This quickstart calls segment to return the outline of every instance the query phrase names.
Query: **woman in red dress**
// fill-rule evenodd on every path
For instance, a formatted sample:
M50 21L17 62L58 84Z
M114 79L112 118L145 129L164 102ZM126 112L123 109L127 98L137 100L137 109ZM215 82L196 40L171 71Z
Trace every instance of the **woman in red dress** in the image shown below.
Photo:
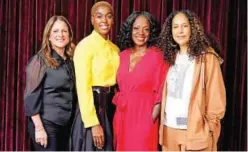
M120 54L120 65L117 74L117 81L119 88L119 90L114 97L113 102L116 106L116 110L114 118L114 142L115 150L119 151L134 150L158 150L158 121L157 119L160 112L160 105L163 82L164 82L168 67L164 60L162 51L158 48L154 46L159 32L160 31L157 23L152 15L147 12L133 12L127 19L121 28L118 37L119 46L122 51Z

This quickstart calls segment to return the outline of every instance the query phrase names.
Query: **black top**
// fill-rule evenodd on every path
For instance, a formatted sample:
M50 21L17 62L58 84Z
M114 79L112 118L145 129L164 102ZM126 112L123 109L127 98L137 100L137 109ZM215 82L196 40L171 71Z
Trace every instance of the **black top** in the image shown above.
M66 125L70 119L73 114L75 104L77 100L75 84L75 79L73 62L70 58L65 60L56 53L56 51L52 51L52 57L59 63L59 67L55 69L49 68L46 64L44 59L44 55L40 52L38 53L31 59L26 68L26 87L24 96L25 112L26 116L31 116L39 113L42 119L48 120L60 125Z

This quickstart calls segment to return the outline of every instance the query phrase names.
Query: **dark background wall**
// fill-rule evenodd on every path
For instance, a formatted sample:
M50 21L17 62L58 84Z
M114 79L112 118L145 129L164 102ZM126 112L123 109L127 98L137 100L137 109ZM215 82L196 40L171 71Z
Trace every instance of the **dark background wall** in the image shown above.
M0 150L30 150L30 141L28 136L23 104L23 94L25 86L25 67L30 57L38 51L41 45L42 34L45 24L52 15L63 15L68 19L72 26L74 34L74 43L76 44L93 30L90 21L90 10L95 0L0 0ZM137 10L145 10L151 12L162 25L169 14L174 10L185 9L189 9L197 14L200 18L204 26L206 32L211 32L219 38L223 48L220 53L224 60L222 67L223 75L226 87L227 97L227 103L226 114L222 122L222 130L219 142L219 150L247 150L247 74L247 1L243 0L106 0L113 5L115 12L115 26L111 33L111 39L116 43L116 36L119 30L121 24L132 11Z

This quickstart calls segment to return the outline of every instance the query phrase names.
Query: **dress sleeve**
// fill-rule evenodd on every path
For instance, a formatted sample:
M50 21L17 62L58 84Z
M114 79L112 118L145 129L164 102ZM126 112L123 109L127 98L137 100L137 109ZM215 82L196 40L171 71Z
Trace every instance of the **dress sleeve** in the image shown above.
M43 78L45 77L45 73L46 67L45 63L44 63L39 55L35 55L30 61L27 66L26 69L26 86L24 94L24 101L25 115L27 116L31 116L40 113L42 105L41 99L43 83Z
M93 55L92 50L91 50L89 45L84 42L80 42L76 48L74 56L74 61L76 80L76 85L78 97L78 101L82 120L84 123L85 128L88 128L96 125L99 124L99 120L98 120L94 103L92 88L92 61Z
M163 58L162 52L159 53L161 53L157 59L157 70L155 72L155 79L154 77L155 81L154 86L155 97L154 104L157 104L161 102L162 98L162 93L164 84L166 77L168 71L169 65Z

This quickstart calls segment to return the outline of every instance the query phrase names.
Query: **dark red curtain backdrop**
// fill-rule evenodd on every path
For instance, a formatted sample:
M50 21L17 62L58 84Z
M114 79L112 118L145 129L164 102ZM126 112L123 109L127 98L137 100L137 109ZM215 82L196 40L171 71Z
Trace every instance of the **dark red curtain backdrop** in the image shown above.
M22 151L31 149L30 142L27 131L26 119L24 115L23 95L25 84L25 67L29 58L38 51L41 45L42 33L47 20L53 15L63 15L68 19L72 26L74 34L74 43L78 43L83 38L91 32L92 28L90 21L90 10L95 0L0 0L0 116L0 151L8 150L10 151L17 150ZM211 32L219 38L223 48L221 54L225 61L222 67L227 93L227 105L226 114L222 122L222 130L219 142L219 150L247 150L247 58L247 0L107 0L113 5L115 12L115 26L112 31L111 38L116 43L116 36L119 30L121 24L132 11L137 10L145 10L151 12L162 25L166 18L173 10L184 9L189 9L197 14L200 18L206 31Z

